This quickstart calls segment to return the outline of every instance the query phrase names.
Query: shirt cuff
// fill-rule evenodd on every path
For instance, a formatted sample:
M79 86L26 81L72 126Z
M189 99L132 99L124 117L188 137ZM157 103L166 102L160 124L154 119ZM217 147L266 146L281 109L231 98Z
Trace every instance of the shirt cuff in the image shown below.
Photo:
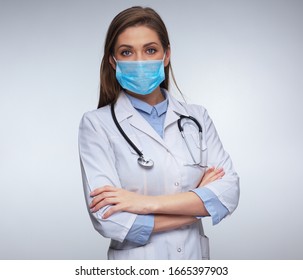
M229 213L228 209L224 206L218 198L210 189L203 187L201 188L197 188L191 191L195 193L196 193L203 202L206 209L210 215L211 216L213 225L215 225L219 223L223 218L229 214Z
M141 245L145 245L149 239L154 227L154 215L137 215L137 217L125 238L127 240Z

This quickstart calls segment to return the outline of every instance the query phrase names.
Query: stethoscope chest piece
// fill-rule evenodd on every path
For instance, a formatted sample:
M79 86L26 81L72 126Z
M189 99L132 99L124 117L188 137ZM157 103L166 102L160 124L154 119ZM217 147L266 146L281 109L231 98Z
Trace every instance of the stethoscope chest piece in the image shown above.
M144 157L140 156L142 157L139 157L137 161L139 165L146 168L150 168L153 167L154 163L153 160L149 159L149 160L144 159Z

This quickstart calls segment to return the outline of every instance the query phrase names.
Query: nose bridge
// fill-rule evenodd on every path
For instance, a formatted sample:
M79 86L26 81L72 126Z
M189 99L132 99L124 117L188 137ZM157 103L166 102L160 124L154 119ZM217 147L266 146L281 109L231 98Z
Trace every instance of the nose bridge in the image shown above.
M137 61L141 61L144 60L143 57L143 52L141 51L137 51L136 54L136 59Z

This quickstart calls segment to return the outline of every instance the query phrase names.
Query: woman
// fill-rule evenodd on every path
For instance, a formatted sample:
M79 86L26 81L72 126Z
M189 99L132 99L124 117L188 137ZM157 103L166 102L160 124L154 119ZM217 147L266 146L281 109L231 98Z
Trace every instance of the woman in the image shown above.
M201 106L182 103L173 98L168 91L171 53L169 39L165 25L157 13L149 8L133 7L119 13L113 20L108 30L101 67L101 80L100 97L98 109L84 114L80 124L79 139L79 148L84 189L87 204L94 227L101 235L112 239L108 253L108 259L209 259L208 238L204 235L201 218L210 215L214 225L234 211L238 204L239 194L238 177L233 168L230 157L224 150L214 126L205 109ZM126 136L135 144L135 148L126 141ZM199 123L202 130L202 141L199 132ZM183 131L185 138L180 133L178 124ZM179 116L190 116L196 119L184 118Z

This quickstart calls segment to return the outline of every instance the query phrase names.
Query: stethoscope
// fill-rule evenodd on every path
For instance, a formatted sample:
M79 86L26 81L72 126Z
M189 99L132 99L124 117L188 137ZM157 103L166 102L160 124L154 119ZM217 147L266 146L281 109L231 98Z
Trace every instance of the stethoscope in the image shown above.
M194 117L190 116L180 115L178 121L177 120L179 130L184 140L188 150L194 163L190 165L199 166L203 168L207 168L207 166L201 165L202 161L202 127L200 123ZM198 129L199 133L199 143L200 157L199 162L196 161L193 154L191 150L188 142L185 136L184 129L184 123L182 126L182 119L188 119L194 122L196 125ZM142 152L138 149L138 148L129 138L123 130L117 120L114 109L114 103L112 103L111 106L111 112L113 120L114 121L116 126L123 137L127 142L135 151L138 155L139 156L137 160L138 164L143 167L146 168L151 168L155 165L152 159L145 159Z

